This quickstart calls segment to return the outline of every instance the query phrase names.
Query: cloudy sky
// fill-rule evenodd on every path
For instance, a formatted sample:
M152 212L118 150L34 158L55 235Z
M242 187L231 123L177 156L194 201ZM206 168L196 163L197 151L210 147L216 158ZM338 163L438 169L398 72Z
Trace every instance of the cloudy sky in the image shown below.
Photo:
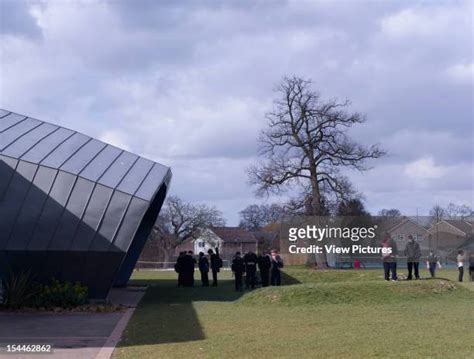
M365 194L365 205L375 214L381 208L398 208L407 214L426 214L434 204L461 203L473 204L474 191L473 98L474 67L473 56L473 9L471 1L388 1L384 2L340 1L113 1L34 1L0 0L1 23L0 44L0 107L77 130L171 166L174 174L171 192L187 200L215 205L224 212L229 224L237 224L239 210L256 201L244 170L256 160L256 137L265 124L264 113L271 109L275 86L284 75L298 75L312 79L324 98L350 98L353 110L365 112L369 122L353 132L353 137L382 145L390 154L375 163L372 170L363 174L348 173L357 189Z

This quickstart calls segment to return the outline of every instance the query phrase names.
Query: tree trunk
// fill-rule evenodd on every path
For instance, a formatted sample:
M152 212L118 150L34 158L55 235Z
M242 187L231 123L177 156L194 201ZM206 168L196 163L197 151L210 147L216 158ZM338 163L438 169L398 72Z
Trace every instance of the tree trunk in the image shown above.
M163 268L166 268L166 263L170 261L169 260L173 251L173 249L169 249L163 248Z
M310 209L312 213L308 215L315 216L321 216L322 212L321 205L321 197L317 176L315 169L311 171L311 185L312 191L311 206L307 209ZM326 254L323 247L323 253L320 254L308 255L307 260L307 265L319 269L327 269L328 267Z

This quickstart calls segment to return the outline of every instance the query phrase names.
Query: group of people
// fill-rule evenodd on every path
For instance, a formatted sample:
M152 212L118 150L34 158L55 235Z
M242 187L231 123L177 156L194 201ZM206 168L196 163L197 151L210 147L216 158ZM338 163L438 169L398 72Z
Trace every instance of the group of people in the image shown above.
M261 285L264 287L271 285L279 286L281 283L281 270L284 262L276 250L272 250L270 254L264 253L258 255L250 251L242 257L240 252L237 252L233 258L231 267L235 280L235 291L243 291L243 277L245 273L245 285L247 289L254 289L258 283L257 276L257 269L258 269ZM214 250L208 249L208 257L202 252L199 253L198 260L196 260L192 251L185 252L180 252L174 267L178 275L178 286L189 287L194 286L194 275L196 263L201 276L201 285L205 287L210 286L209 277L209 272L212 272L212 286L218 286L218 273L223 266L223 262L220 256L218 248Z
M390 280L395 281L398 279L397 274L397 257L398 253L397 246L394 240L387 234L382 242L382 247L390 248L392 250L383 252L383 258L384 278L388 281ZM412 235L408 235L408 242L405 248L404 253L407 259L407 270L408 268L407 280L413 280L413 273L416 279L420 279L419 269L419 265L422 255L420 247ZM464 267L469 266L469 273L470 277L474 282L474 257L472 254L468 260L464 251L460 250L457 256L457 264L459 273L458 278L459 283L463 281L464 273ZM426 260L426 265L433 279L436 275L436 269L441 268L441 264L437 255L431 250Z
M218 276L217 274L223 266L222 258L221 260L218 249L217 247L215 252L211 249L208 250L209 260L202 251L199 253L198 262L194 257L193 251L184 252L180 252L174 267L175 270L178 274L178 286L189 287L194 286L194 277L195 267L197 263L201 276L202 286L210 286L209 277L209 272L212 272L212 286L218 286Z
M260 280L262 287L266 287L270 284L274 286L281 286L281 268L283 268L283 261L276 250L272 250L270 254L264 253L257 255L251 251L247 252L242 258L240 251L236 253L232 261L231 268L235 278L235 291L243 291L243 276L245 272L245 283L246 289L254 289L257 283L257 266L260 274Z

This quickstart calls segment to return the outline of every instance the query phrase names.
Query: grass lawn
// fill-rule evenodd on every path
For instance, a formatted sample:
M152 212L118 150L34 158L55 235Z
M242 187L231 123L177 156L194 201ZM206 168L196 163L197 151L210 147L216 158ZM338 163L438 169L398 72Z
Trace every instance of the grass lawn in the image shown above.
M147 292L128 325L121 342L113 354L113 359L138 358L254 358L362 358L366 357L395 358L474 358L474 283L459 284L455 282L457 272L453 269L440 269L438 275L446 279L388 282L383 281L381 270L339 270L315 271L300 267L287 267L285 271L284 286L257 289L251 292L237 293L233 291L230 272L223 272L221 285L217 288L176 288L176 272L134 272L133 283L150 285ZM427 270L422 270L422 277L428 277Z

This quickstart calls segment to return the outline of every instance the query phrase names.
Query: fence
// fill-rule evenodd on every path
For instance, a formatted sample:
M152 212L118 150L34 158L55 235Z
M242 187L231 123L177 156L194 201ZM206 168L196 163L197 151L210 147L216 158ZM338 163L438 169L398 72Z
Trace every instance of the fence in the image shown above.
M174 271L174 268L175 262L164 262L144 261L138 261L135 267L135 270L140 271L138 270L151 271ZM223 259L223 270L230 270L230 261L225 259Z

